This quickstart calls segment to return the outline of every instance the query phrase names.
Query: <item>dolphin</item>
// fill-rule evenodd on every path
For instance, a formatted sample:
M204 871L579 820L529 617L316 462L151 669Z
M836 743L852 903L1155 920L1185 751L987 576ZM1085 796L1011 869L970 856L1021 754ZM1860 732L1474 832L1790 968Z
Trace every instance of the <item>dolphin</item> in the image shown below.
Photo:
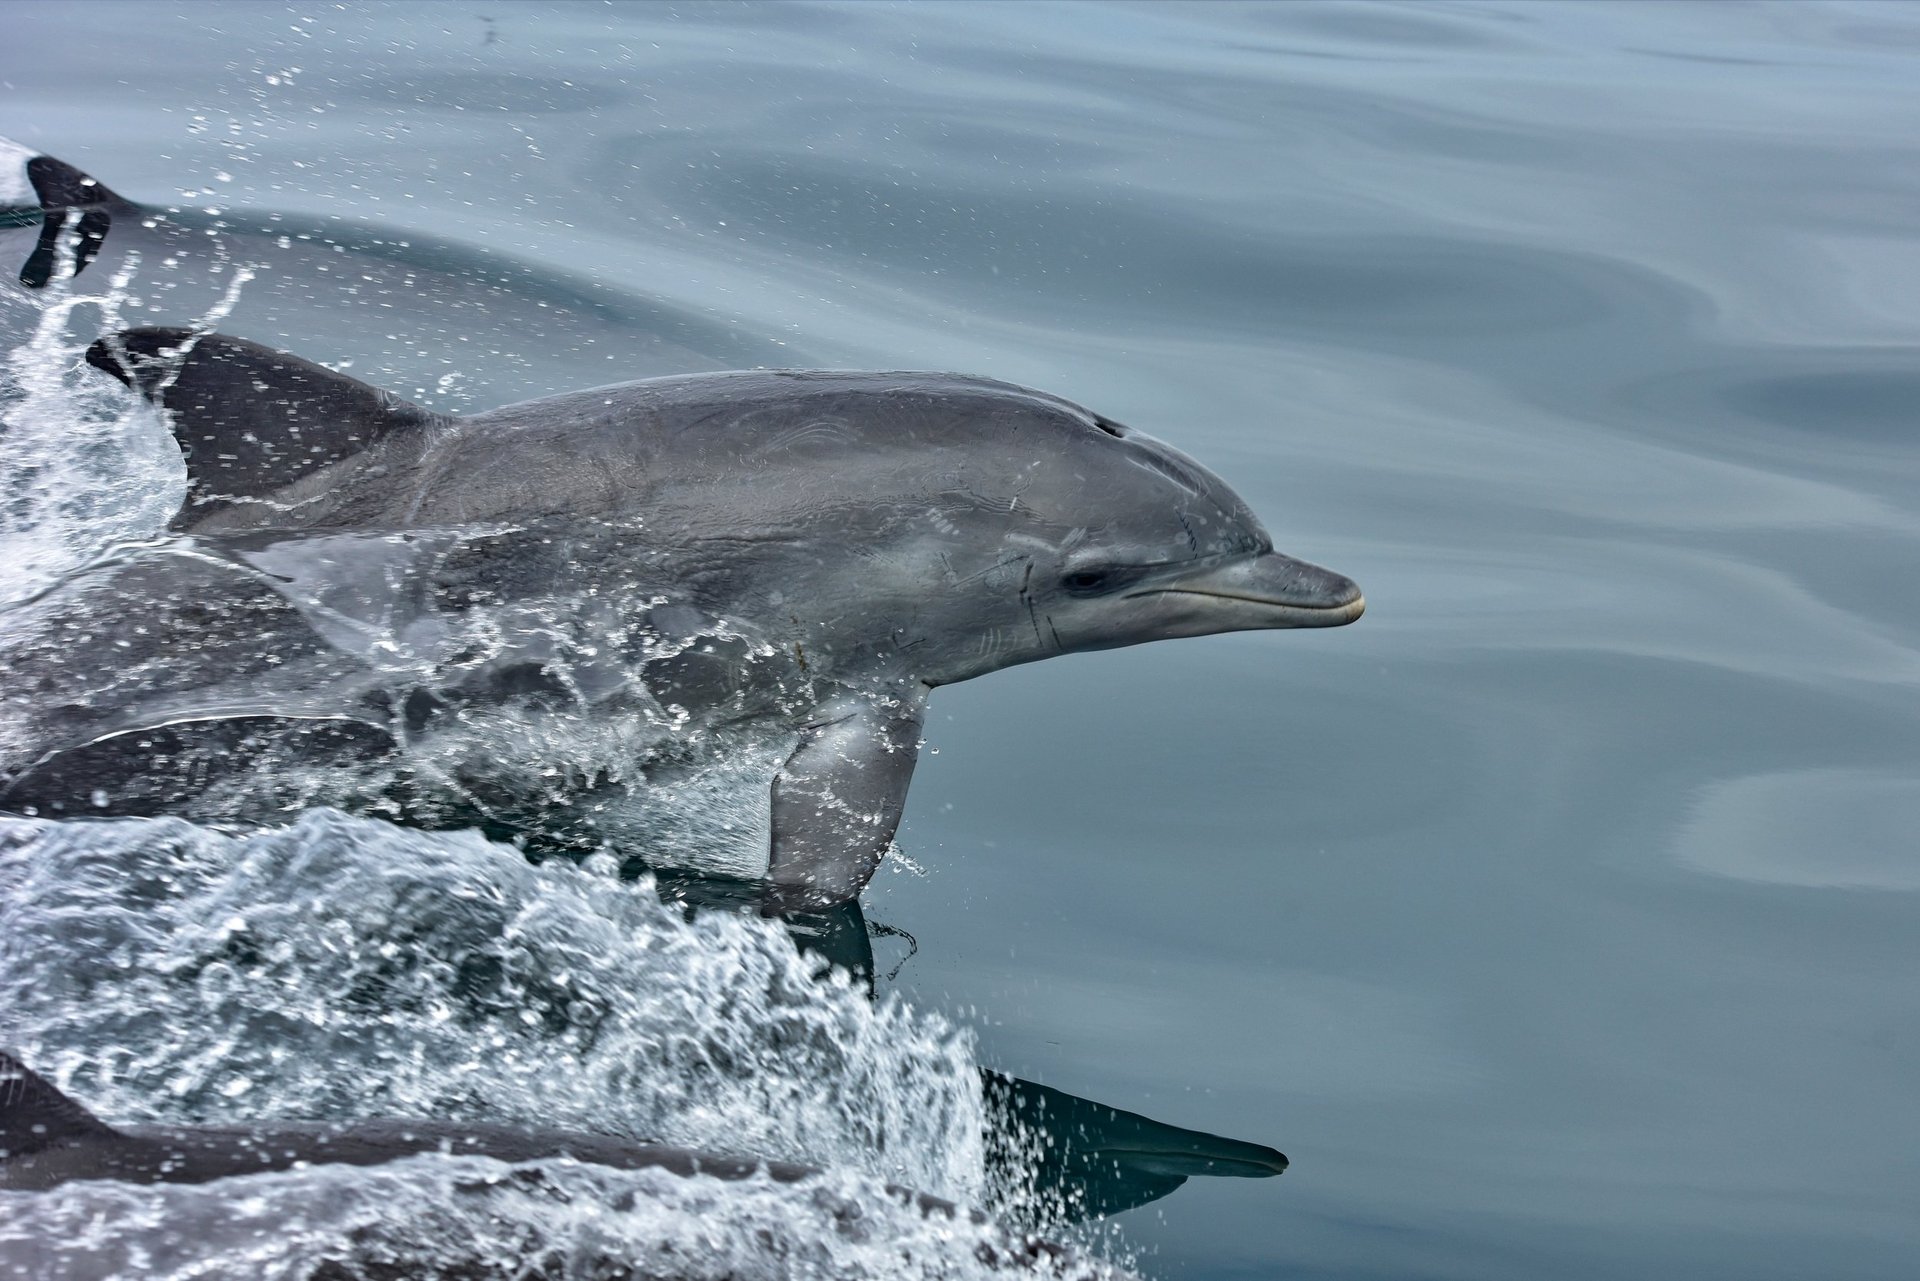
M0 1193L43 1192L82 1181L191 1185L320 1165L372 1167L424 1154L485 1157L513 1164L560 1159L618 1170L660 1169L681 1177L705 1176L732 1183L761 1175L777 1183L800 1184L820 1176L820 1170L800 1164L721 1155L612 1136L427 1119L391 1119L344 1122L258 1122L235 1126L109 1125L5 1051L0 1051ZM975 1256L985 1263L1027 1269L1124 1278L1110 1269L1090 1267L1080 1273L1073 1253L1060 1244L1033 1234L995 1234L996 1240L981 1243ZM939 1197L888 1184L886 1194L920 1212L987 1226L986 1216Z
M683 1176L702 1174L725 1180L741 1180L763 1171L778 1182L797 1182L819 1172L793 1163L736 1158L610 1136L426 1119L411 1119L323 1123L254 1123L238 1126L109 1126L5 1051L0 1051L0 1191L43 1191L77 1180L196 1184L240 1175L287 1170L302 1164L378 1165L425 1152L483 1156L514 1163L561 1157L617 1169L663 1168ZM953 1204L921 1193L912 1195L923 1209L956 1213Z
M890 847L914 767L928 695L937 687L1061 654L1242 629L1341 626L1362 614L1362 592L1347 577L1279 553L1257 518L1225 482L1165 443L1053 395L982 378L930 372L750 371L672 376L566 393L459 418L432 412L336 372L240 338L144 327L99 339L86 359L162 407L186 457L187 490L168 537L124 550L52 587L0 630L8 717L0 732L0 808L47 815L175 813L208 821L257 821L329 799L429 824L488 822L585 851L643 843L665 797L715 793L758 799L689 841L766 882L772 907L822 907L856 896ZM382 762L378 784L349 771L353 760Z
M238 207L205 194L192 202L156 203L131 200L71 163L0 137L0 333L23 338L8 321L65 292L118 293L123 311L184 319L218 315L225 330L270 343L298 342L306 353L332 361L352 361L365 378L449 402L497 403L550 388L557 369L582 383L653 374L795 362L795 346L758 338L702 308L621 288L604 271L571 271L422 230L327 215ZM523 335L538 330L544 350L537 364L523 350ZM370 323L389 339L372 350L364 341Z

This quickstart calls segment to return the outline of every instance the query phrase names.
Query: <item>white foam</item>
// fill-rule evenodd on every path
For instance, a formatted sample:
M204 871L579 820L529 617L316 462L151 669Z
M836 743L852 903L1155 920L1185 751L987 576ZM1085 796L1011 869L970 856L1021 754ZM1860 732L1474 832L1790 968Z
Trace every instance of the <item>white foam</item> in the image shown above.
M675 1278L679 1281L782 1281L825 1276L855 1281L989 1281L1007 1274L993 1254L1004 1241L990 1227L906 1207L873 1178L830 1174L788 1186L760 1177L732 1183L653 1170L621 1171L556 1162L509 1166L488 1159L428 1154L372 1169L322 1166L200 1186L139 1186L107 1181L72 1183L48 1193L0 1193L0 1250L15 1275L65 1281L114 1276L179 1279L241 1275L279 1281L310 1277L324 1260L333 1275L546 1275ZM1090 1258L1055 1267L1043 1259L1033 1275L1058 1281L1124 1281L1126 1274Z
M183 499L186 482L185 462L159 411L113 379L102 377L82 357L94 336L128 327L123 312L140 266L137 254L130 254L103 280L100 266L81 284L72 277L79 236L77 221L70 219L60 239L59 261L66 267L41 290L0 290L0 474L8 478L8 502L0 512L0 606L23 600L119 543L158 536ZM194 319L194 327L211 330L231 311L254 273L248 266L226 272L221 296Z
M0 136L0 208L39 206L39 198L28 178L26 164L40 153Z
M516 850L467 834L427 834L316 810L286 829L236 839L170 819L57 824L0 819L0 1042L110 1118L227 1124L265 1116L332 1117L434 1115L603 1132L848 1170L976 1204L984 1194L983 1105L969 1036L937 1015L888 1001L873 1006L849 983L821 979L775 923L712 911L689 923L643 884L621 883L606 869L530 865Z

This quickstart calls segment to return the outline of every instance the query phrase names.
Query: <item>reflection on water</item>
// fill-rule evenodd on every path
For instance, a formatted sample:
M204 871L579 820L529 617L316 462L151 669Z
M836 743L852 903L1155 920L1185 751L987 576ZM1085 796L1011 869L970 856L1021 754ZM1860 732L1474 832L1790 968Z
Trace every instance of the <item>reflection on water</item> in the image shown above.
M1279 1182L1205 1178L1121 1221L1169 1275L1245 1276L1906 1281L1919 1248L1912 847L1920 643L1911 393L1919 388L1920 28L1908 4L1227 4L751 5L279 8L13 5L1 61L8 134L184 212L151 229L116 217L77 286L102 292L138 238L143 321L166 321L167 247L211 229L278 265L243 287L225 324L455 408L622 376L750 362L963 369L1057 390L1189 448L1228 475L1283 543L1364 581L1373 611L1344 635L1209 640L1039 665L942 693L900 840L918 869L879 877L868 907L920 943L914 961L845 1003L916 1047L934 1010L971 1010L972 1050L935 1061L931 1100L875 1070L880 1113L969 1116L931 1135L814 1118L798 1086L761 1110L727 1102L722 1130L865 1175L878 1142L938 1190L985 1178L985 1149L950 1161L948 1135L983 1133L980 1064L1213 1132L1280 1139L1297 1165ZM166 473L126 403L85 402L46 342L9 365L6 467L52 485L53 502L9 500L43 566L164 519ZM172 1011L166 989L101 961L86 998L105 1023L48 1026L42 1047L62 1071L123 1040L141 1059L137 1086L100 1085L114 1106L349 1106L304 1055L217 1034L163 1079L174 1035L125 1027L117 986ZM466 1089L479 1112L566 1111L604 1061L549 1054L547 1092L500 1090L427 1020L420 1069L357 1012L319 1056L377 1044L417 1107ZM41 222L2 229L9 349L38 330L14 276L41 244ZM278 241L209 208L259 208L341 243ZM225 972L188 948L179 973L213 1002ZM697 1116L636 1089L640 1111L703 1135ZM594 976L593 958L541 951L527 962ZM600 1001L653 972L594 983ZM623 1117L624 1084L592 1116Z

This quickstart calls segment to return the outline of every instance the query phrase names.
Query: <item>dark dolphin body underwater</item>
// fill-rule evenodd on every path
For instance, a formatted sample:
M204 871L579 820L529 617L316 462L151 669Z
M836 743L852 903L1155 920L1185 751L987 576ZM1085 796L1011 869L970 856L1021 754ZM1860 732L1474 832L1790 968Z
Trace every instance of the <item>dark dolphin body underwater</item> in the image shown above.
M434 413L339 373L241 338L149 327L102 337L86 358L161 406L188 462L187 496L166 540L124 550L50 588L6 638L9 728L0 749L0 806L34 815L186 815L206 821L262 821L325 800L427 826L475 825L549 847L642 853L675 791L736 797L736 814L687 856L713 870L766 876L773 905L822 906L857 895L886 853L900 819L931 689L1054 655L1226 631L1344 625L1364 609L1359 589L1343 576L1276 552L1262 524L1224 481L1164 443L1055 396L981 378L926 372L756 371L670 376L547 397L466 417ZM104 191L94 203L45 212L49 221L116 207ZM66 177L42 194L71 200L98 190Z
M109 1126L9 1054L0 1051L0 1191L44 1191L70 1182L92 1180L194 1184L315 1164L376 1165L424 1153L485 1156L510 1162L563 1158L620 1169L662 1168L684 1177L702 1175L734 1181L762 1172L780 1182L795 1182L818 1172L786 1162L765 1162L587 1134L438 1121L425 1118L327 1123L215 1126ZM958 1212L950 1202L905 1191L926 1211Z

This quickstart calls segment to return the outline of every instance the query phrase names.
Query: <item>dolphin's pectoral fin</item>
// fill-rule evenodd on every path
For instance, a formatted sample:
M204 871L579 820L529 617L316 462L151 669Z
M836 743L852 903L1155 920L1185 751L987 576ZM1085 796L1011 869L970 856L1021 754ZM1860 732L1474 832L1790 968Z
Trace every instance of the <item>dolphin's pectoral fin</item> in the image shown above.
M853 899L868 881L887 851L898 825L917 756L924 705L924 691L852 699L827 711L843 714L814 724L773 782L768 906L781 910L819 909Z
M101 339L89 346L85 359L170 411L172 429L185 455L189 475L186 502L172 524L177 530L240 501L261 499L321 468L362 451L394 432L421 429L439 420L435 414L332 370L245 340L175 328L137 328Z

